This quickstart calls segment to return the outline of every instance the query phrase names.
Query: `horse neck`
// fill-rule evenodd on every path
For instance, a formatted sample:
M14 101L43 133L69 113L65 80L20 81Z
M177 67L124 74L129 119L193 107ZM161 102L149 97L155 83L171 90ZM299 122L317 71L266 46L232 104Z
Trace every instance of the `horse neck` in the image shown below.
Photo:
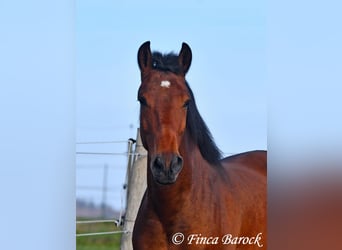
M183 158L183 167L175 183L170 185L162 186L155 183L149 168L148 169L148 192L152 195L148 198L152 199L155 208L165 215L165 213L174 214L178 212L185 206L193 202L195 197L202 194L203 183L207 183L206 179L211 178L208 174L210 167L208 163L203 158L197 145L191 140L189 135L185 132L180 148L180 153Z

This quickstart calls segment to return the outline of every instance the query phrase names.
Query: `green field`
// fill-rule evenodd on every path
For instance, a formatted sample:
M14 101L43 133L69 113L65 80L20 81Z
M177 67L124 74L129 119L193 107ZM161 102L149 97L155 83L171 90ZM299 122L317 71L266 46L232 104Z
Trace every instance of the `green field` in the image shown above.
M120 243L121 235L119 232L118 234L98 235L76 237L76 249L79 250L120 250ZM77 224L76 230L76 234L89 233L101 232L120 231L123 229L117 227L114 223L110 222L110 223L106 222L106 223L82 224ZM76 220L81 220L80 218Z

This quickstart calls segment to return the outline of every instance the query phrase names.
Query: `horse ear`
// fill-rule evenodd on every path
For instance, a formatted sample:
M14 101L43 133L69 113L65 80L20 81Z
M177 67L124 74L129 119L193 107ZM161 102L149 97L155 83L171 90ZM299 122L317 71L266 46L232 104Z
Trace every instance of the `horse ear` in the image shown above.
M179 54L179 64L181 67L184 75L187 73L190 67L192 59L192 54L191 49L188 44L187 44L183 42L181 50Z
M152 56L150 48L150 41L147 41L141 45L138 51L138 64L140 69L142 73L151 68L152 62Z

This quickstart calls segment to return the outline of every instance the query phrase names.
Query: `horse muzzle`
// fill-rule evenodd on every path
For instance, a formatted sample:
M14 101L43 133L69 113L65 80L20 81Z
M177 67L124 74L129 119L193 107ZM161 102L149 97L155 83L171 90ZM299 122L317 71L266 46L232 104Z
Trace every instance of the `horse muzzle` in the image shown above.
M160 154L156 156L151 160L151 169L154 180L158 183L164 185L172 184L176 181L179 174L182 169L183 165L183 160L181 156L174 154Z

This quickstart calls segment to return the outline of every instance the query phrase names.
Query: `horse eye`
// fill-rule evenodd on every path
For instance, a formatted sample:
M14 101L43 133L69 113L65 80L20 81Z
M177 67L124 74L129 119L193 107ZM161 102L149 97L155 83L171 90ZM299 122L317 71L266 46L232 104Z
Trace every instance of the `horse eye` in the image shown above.
M145 98L146 97L140 96L138 97L138 101L139 101L141 105L146 106L147 106L147 102Z
M188 100L184 102L183 106L184 108L188 108L190 101L191 100Z

